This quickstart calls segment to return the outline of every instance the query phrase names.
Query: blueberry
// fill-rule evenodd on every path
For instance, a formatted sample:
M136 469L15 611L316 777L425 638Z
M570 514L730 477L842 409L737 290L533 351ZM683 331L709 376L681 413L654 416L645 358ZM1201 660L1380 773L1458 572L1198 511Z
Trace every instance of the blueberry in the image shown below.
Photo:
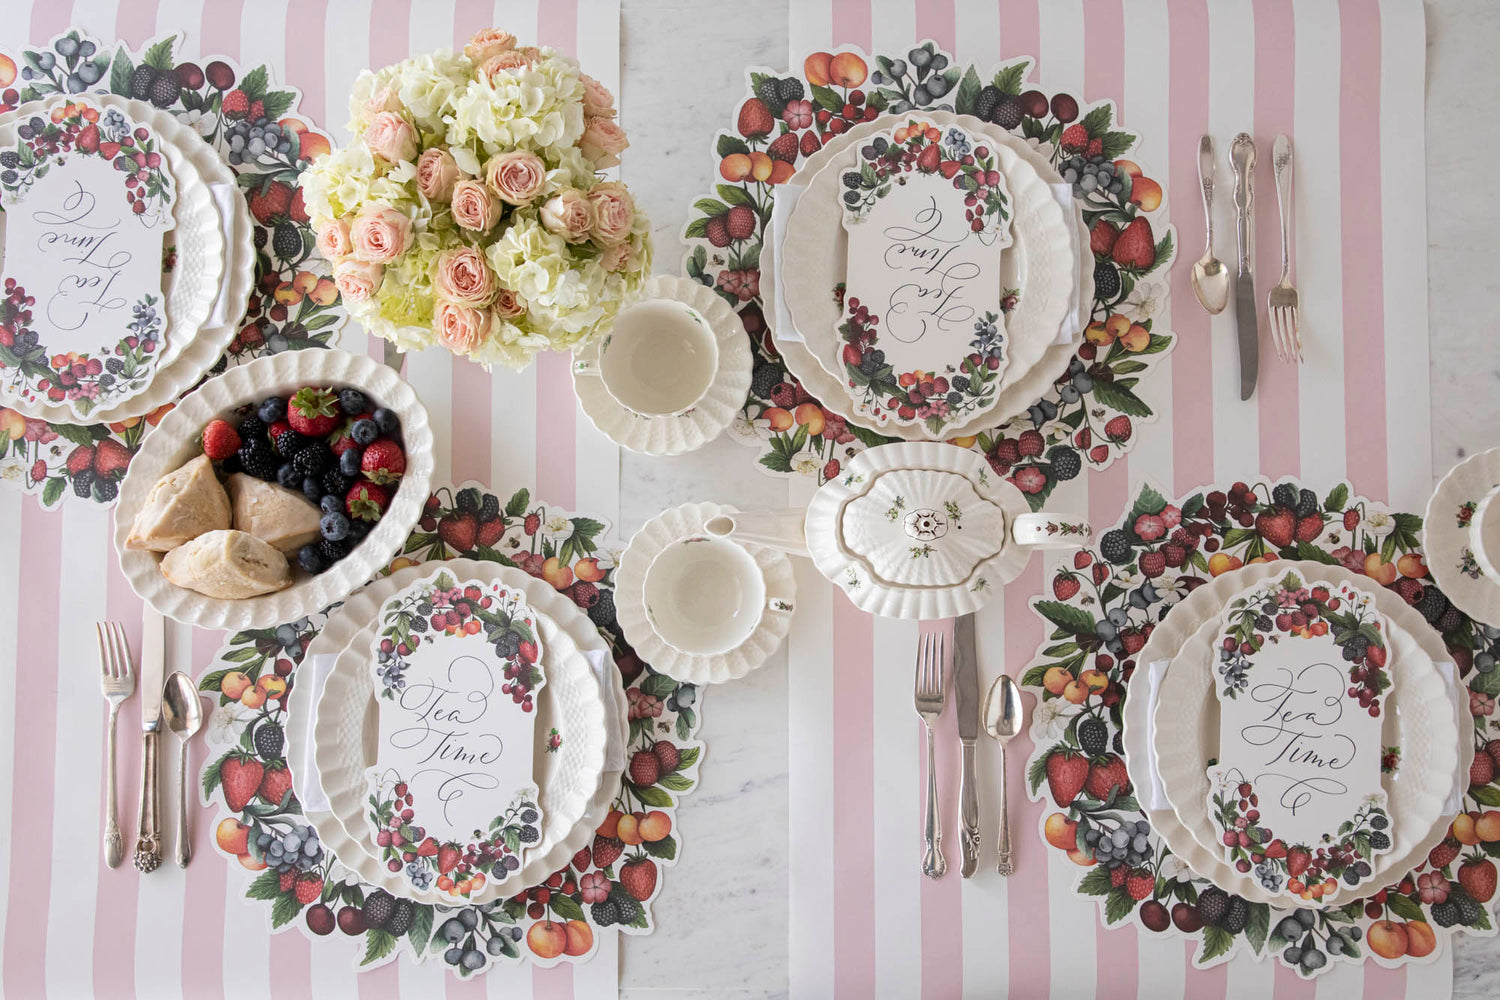
M478 919L477 913L472 909L465 909L459 912L458 918L467 930L472 930L477 927Z
M298 562L302 569L311 574L315 575L322 572L325 567L324 561L315 544L309 544L303 546L298 552Z
M281 464L277 471L277 480L280 485L286 488L295 490L301 486L303 477L291 462Z
M339 512L343 512L345 506L344 501L341 497L330 494L321 498L320 505L320 510L325 514Z
M400 431L400 420L393 410L382 407L375 410L372 415L375 423L382 434L393 435Z
M362 418L353 423L350 433L355 442L363 446L367 446L375 441L383 429L378 425L376 420ZM393 429L387 433L394 433Z
M302 490L306 498L313 504L320 504L324 492L321 483L316 477L308 476L303 479L302 484Z
M464 950L456 946L446 950L444 954L444 959L449 965L458 966L464 955Z
M504 946L504 939L498 936L488 938L486 945L486 949L491 956L498 956L502 954Z
M77 40L71 37L65 36L58 39L54 44L54 48L57 53L65 57L70 57L77 53L79 48L79 44Z
M286 418L286 401L278 396L268 398L261 403L257 410L257 415L261 421L268 425L278 422Z
M79 47L79 55L85 58L91 58L94 54L96 50L95 44L91 41L84 40Z
M324 537L333 541L341 541L348 536L350 529L350 523L348 517L338 512L331 512L323 515L320 521L320 528Z
M465 932L465 928L459 920L451 918L442 924L439 930L440 936L445 940L451 943L455 943L463 938Z
M361 471L362 450L355 448L349 448L341 454L339 461L339 470L344 476L357 477ZM359 421L361 423L370 424L373 428L373 423L369 421Z

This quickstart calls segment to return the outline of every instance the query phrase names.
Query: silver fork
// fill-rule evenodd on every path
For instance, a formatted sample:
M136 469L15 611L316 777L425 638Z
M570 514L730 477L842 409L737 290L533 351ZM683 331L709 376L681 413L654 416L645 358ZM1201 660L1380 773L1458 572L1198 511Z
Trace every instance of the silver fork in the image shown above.
M915 708L926 728L927 744L927 797L924 831L923 873L932 878L939 878L947 871L947 864L941 850L942 831L937 797L934 744L934 726L944 710L945 702L943 656L943 636L938 633L929 633L921 638L918 653L914 697Z
M1268 292L1269 312L1274 344L1280 361L1299 363L1303 360L1299 330L1298 295L1290 280L1290 219L1293 212L1292 185L1292 147L1287 135L1278 135L1273 146L1273 163L1280 219L1282 253L1280 281Z
M101 666L101 690L110 705L108 723L106 818L103 843L106 864L113 869L123 861L124 845L118 821L116 759L116 725L119 706L134 693L136 681L126 637L120 623L111 621L96 624Z

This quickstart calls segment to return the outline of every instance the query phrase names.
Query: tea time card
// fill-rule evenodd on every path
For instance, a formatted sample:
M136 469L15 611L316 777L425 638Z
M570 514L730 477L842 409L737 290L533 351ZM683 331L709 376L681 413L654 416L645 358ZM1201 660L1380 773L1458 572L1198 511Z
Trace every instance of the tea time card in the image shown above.
M1347 584L1305 580L1297 572L1264 582L1231 599L1216 638L1220 739L1218 763L1210 768L1209 814L1221 836L1226 861L1270 890L1311 901L1344 886L1355 887L1371 876L1373 859L1391 848L1385 792L1381 783L1381 718L1390 681L1385 624L1370 595Z
M153 376L166 334L162 282L164 236L174 225L175 187L155 132L113 107L96 107L80 100L36 107L29 117L24 108L5 132L0 157L0 208L5 212L4 293L0 313L0 397L65 405L80 418L97 408L114 406L145 388Z
M414 890L466 898L518 871L527 849L540 841L542 817L532 768L537 698L545 683L535 615L522 594L493 581L457 581L450 572L440 571L392 596L382 607L371 657L380 719L376 762L368 771L371 788L367 817L378 854L393 873L401 873Z
M923 425L930 436L941 437L945 426L966 421L994 404L1006 364L1001 255L1010 242L1010 202L1005 179L987 139L953 126L945 130L913 120L858 146L855 164L840 175L843 226L847 234L847 274L833 370L844 372L846 389L861 411L880 421Z

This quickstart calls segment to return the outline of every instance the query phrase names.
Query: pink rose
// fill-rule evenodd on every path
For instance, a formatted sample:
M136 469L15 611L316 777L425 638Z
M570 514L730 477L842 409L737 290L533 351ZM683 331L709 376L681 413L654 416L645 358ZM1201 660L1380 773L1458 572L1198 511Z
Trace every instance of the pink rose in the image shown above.
M381 111L374 115L363 135L363 140L373 155L392 163L408 161L416 156L418 145L416 132L410 123L402 116L392 111Z
M470 353L483 342L489 331L492 315L487 311L439 300L435 308L433 326L439 342L454 354L463 355Z
M412 224L410 219L395 209L378 204L365 206L356 217L350 229L350 238L354 255L361 260L378 263L385 263L398 257L408 249L412 236Z
M489 269L481 253L472 247L463 246L441 252L436 259L433 280L434 288L439 297L454 303L478 308L488 305L495 296L497 285L493 272Z
M393 89L386 85L364 102L363 111L367 117L373 117L382 112L399 112L404 109L401 101Z
M612 118L616 115L614 95L596 79L586 74L581 74L581 80L584 86L583 105L586 118Z
M501 204L480 181L466 178L455 183L451 196L450 206L454 220L462 228L481 232L489 230L498 222L501 212Z
M499 53L514 49L516 41L515 35L493 27L477 31L465 45L464 52L472 62L478 64Z
M623 130L612 119L595 117L586 119L585 130L578 143L579 149L600 169L620 164L619 154L630 144Z
M526 305L515 291L502 287L497 290L493 305L495 314L502 320L509 320L517 318L525 314L526 310Z
M593 210L589 197L578 190L569 188L560 192L544 203L540 212L541 221L548 230L571 242L581 242L587 238L593 222Z
M489 187L501 200L513 205L525 205L532 201L541 191L546 179L546 170L543 161L534 153L527 151L510 151L493 156L484 164L484 178Z
M383 279L383 265L350 258L346 258L335 263L333 271L334 282L344 300L352 302L360 302L368 299L376 293Z
M352 249L349 225L343 221L335 219L324 223L319 229L316 236L316 245L320 254L329 261L335 261L349 254Z
M602 246L611 246L625 241L630 233L635 216L633 197L625 186L618 182L603 182L595 186L588 194L588 201L593 210L592 238Z
M634 249L629 242L622 242L605 248L601 252L598 259L601 266L607 271L616 272L626 270L634 263L635 254Z
M534 58L529 50L506 50L490 57L483 62L480 69L480 75L485 79L491 81L500 73L530 67Z
M463 175L450 153L446 149L432 148L423 152L417 160L416 177L419 192L430 201L443 202L450 200L454 186Z

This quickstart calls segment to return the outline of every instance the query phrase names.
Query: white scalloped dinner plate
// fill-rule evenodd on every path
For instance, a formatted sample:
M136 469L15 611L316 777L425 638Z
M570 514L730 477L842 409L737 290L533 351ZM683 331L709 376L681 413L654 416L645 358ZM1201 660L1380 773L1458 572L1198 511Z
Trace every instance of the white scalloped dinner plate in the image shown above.
M460 580L494 581L523 592L537 615L547 684L541 689L535 726L535 772L543 818L542 839L525 853L525 863L506 879L489 882L466 902L481 903L513 893L528 875L589 816L589 809L604 777L610 718L616 706L606 707L599 680L572 635L572 630L594 630L587 618L546 583L512 567L484 560L419 563L374 583L349 599L337 614L358 629L341 650L318 703L313 728L315 760L332 815L343 835L345 853L335 855L365 881L415 900L452 905L454 898L436 890L416 891L400 873L391 873L378 858L370 838L365 812L368 789L365 772L373 762L378 736L379 717L370 670L370 646L377 631L379 608L394 594L444 568ZM548 730L555 725L565 737L557 752L545 751ZM554 614L570 619L567 627Z
M749 341L740 318L716 292L692 279L660 274L648 280L640 300L667 299L683 303L702 316L718 340L719 363L709 390L698 404L682 414L663 416L643 416L626 409L611 396L598 376L573 373L574 390L587 417L606 436L629 451L656 456L673 456L698 449L721 434L742 410L751 384L753 361ZM580 358L598 360L599 340L582 348Z
M399 552L418 521L430 489L433 467L433 438L427 412L411 386L397 372L371 358L330 348L284 352L252 361L210 379L171 410L148 436L128 467L115 512L115 545L122 570L135 593L167 617L204 628L237 629L268 626L300 618L338 601L379 571ZM287 394L307 385L356 387L378 404L394 410L399 418L408 465L387 511L367 537L345 558L314 577L293 566L294 584L285 590L242 600L220 600L175 585L160 572L161 553L127 549L124 542L154 483L201 452L198 437L208 421L273 394Z
M1500 484L1500 447L1473 455L1457 464L1441 479L1427 505L1424 515L1424 547L1429 569L1443 594L1457 607L1476 621L1500 627L1500 583L1481 572L1474 556L1468 522L1460 523L1460 512L1466 504L1480 502L1493 487Z
M646 571L658 553L675 541L702 532L707 522L718 515L736 512L734 507L707 502L685 504L665 511L648 521L631 539L617 565L615 578L617 618L628 642L653 669L683 682L698 684L716 683L736 679L763 665L785 639L790 627L791 614L766 614L743 645L719 657L688 654L667 644L654 630L645 612L644 583ZM744 545L744 549L755 559L765 578L767 598L794 601L796 588L794 572L785 554L762 546Z
M1278 560L1225 573L1193 591L1166 614L1136 658L1139 664L1176 659L1198 630L1218 619L1227 601L1249 586L1292 569L1334 582L1346 582L1374 594L1378 609L1416 648L1394 651L1428 664L1451 659L1438 635L1397 595L1373 584L1368 578L1333 565ZM1295 899L1271 894L1227 864L1217 850L1207 851L1181 816L1171 809L1147 810L1154 831L1166 841L1168 848L1197 874L1248 899L1284 908L1297 905ZM1473 747L1459 740L1455 722L1451 741L1430 741L1430 756L1423 765L1420 748L1414 741L1410 760L1404 746L1402 767L1422 771L1436 786L1410 792L1415 797L1426 795L1446 799L1454 775L1466 771L1473 758ZM1161 761L1164 745L1160 736L1153 747L1146 744L1147 698L1126 699L1122 741L1126 749L1127 769L1145 768ZM1395 696L1401 699L1396 712L1387 714L1384 737L1395 739L1406 719L1391 716L1417 716L1419 702L1432 711L1434 690L1427 681L1407 677L1397 655L1391 657ZM1406 850L1392 850L1381 870L1402 874L1420 862L1447 831L1445 817ZM1172 751L1174 757L1195 755L1200 764L1210 756L1203 742L1214 737L1200 717L1198 731L1184 749ZM1436 690L1452 720L1455 695L1438 679ZM1174 662L1163 679L1164 688L1178 664ZM1159 723L1163 718L1160 696L1156 710ZM1408 688L1412 691L1412 706L1406 706ZM1201 812L1206 816L1206 784ZM1399 769L1394 783L1402 783ZM1440 771L1448 777L1432 779Z
M1067 224L1058 228L1067 241L1063 252L1071 273L1064 290L1068 303L1057 323L1045 329L1015 322L1022 305L1008 318L1007 331L1012 344L1012 359L1003 376L994 406L962 425L944 429L947 439L971 435L1000 424L1026 409L1046 392L1081 342L1082 326L1068 343L1055 343L1059 324L1082 304L1092 303L1094 289L1092 268L1078 266L1089 237L1077 206ZM827 373L809 345L793 340L776 340L786 368L824 405L861 427L904 440L928 440L925 430L917 425L877 426L874 421L855 412L842 380ZM1044 157L1028 143L972 117L926 111L919 116L942 125L956 124L1011 150L1034 171L1046 186L1063 182ZM830 294L834 284L843 279L844 244L840 241L813 260L827 284L822 287L821 301L808 297L809 317L796 323L804 332L819 323L832 330L839 311ZM800 178L815 178L854 144L890 127L891 121L879 117L845 132L806 160L791 183L805 183ZM1007 251L1019 268L1031 252L1018 230L1015 244ZM781 276L794 270L785 262L794 246L789 234L775 263ZM1028 364L1036 345L1041 352ZM809 295L816 295L814 284L808 284ZM1022 288L1021 303L1027 299L1027 288ZM797 209L808 199L803 195Z

